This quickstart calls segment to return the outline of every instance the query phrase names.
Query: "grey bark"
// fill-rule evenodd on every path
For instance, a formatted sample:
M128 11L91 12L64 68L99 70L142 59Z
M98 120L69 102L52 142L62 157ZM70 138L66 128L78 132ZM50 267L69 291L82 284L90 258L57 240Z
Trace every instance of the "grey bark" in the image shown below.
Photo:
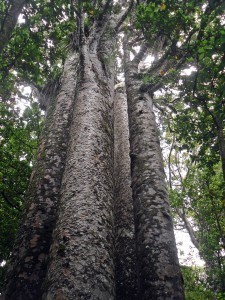
M41 299L41 287L45 276L52 233L56 220L56 214L58 203L62 174L64 169L68 137L68 126L70 122L72 105L73 104L76 85L76 79L78 56L74 54L67 59L64 68L64 72L62 76L62 83L60 91L57 96L53 97L47 113L46 120L39 146L37 163L34 167L25 203L26 207L23 223L19 231L15 247L12 256L11 262L8 273L8 282L6 292L6 299L15 300Z
M141 83L136 79L137 65L133 67L128 61L125 68L129 111L129 118L131 149L132 186L134 205L134 219L129 184L129 158L124 154L124 165L117 152L127 151L127 143L122 150L119 144L114 157L113 107L114 91L114 60L115 28L118 27L110 17L112 1L105 1L104 10L92 25L88 38L84 31L84 15L78 11L78 27L74 47L79 53L79 57L75 55L67 61L60 91L58 95L49 107L45 126L46 136L43 135L39 150L39 159L35 168L28 195L25 221L21 228L8 277L7 299L67 300L80 299L108 300L113 299L134 299L136 295L135 265L134 261L135 251L137 256L137 270L139 282L137 299L183 299L182 285L167 197L156 125L150 100L139 89ZM125 182L114 181L116 175ZM134 244L134 224L135 226L135 247ZM116 158L115 169L113 162Z
M225 140L223 128L223 127L221 123L223 122L218 122L218 126L219 125L217 129L218 142L219 146L221 161L222 165L223 179L225 182Z
M152 99L146 94L140 91L141 81L138 77L138 60L130 61L129 52L125 43L125 78L128 101L128 111L130 135L130 149L132 186L134 206L137 256L139 299L155 299L159 300L184 299L182 284L182 278L179 266L171 216L170 211L163 167L163 163L159 141L159 135L156 124L152 103Z
M11 37L12 32L15 27L19 16L26 1L24 0L13 0L15 1L10 1L10 4L5 13L5 15L0 21L0 52L1 54L3 50L9 41Z
M184 226L187 231L194 246L200 251L200 247L198 239L197 240L195 232L185 213L185 211L178 211L178 213L184 224Z
M113 214L113 112L114 83L111 58L113 53L113 39L110 35L104 40L103 38L100 47L94 47L86 41L81 48L80 78L75 101L74 113L70 133L70 139L65 170L62 184L59 217L54 234L54 240L51 247L51 259L45 286L46 292L42 299L74 299L103 299L107 300L114 299L115 295L114 255L113 236L114 219Z
M124 87L117 87L115 92L114 103L114 144L115 142L114 151L114 181L115 185L114 198L115 230L115 265L116 287L116 299L131 300L136 299L137 293L136 264L136 255L134 229L134 216L131 183L129 148L129 133L128 126L127 103L127 99Z

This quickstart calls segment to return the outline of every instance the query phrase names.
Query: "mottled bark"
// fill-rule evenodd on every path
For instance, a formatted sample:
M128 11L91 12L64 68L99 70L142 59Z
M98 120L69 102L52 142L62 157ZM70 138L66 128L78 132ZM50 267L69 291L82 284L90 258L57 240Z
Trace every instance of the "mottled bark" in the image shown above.
M62 76L61 87L58 95L52 98L50 106L47 113L46 120L39 146L37 163L34 167L25 203L26 207L25 216L17 238L16 245L12 255L11 263L8 274L8 282L6 294L6 299L13 300L26 300L30 299L35 300L41 299L42 295L41 288L46 272L49 248L50 249L52 232L56 221L56 212L58 205L62 174L64 169L71 113L75 93L78 58L76 54L72 54L66 61L64 68L64 72Z
M162 158L159 141L159 135L156 124L152 103L152 99L146 94L140 91L141 83L137 73L138 67L138 59L130 63L129 52L125 46L125 78L128 101L128 109L130 136L130 149L132 186L134 206L137 255L139 299L169 300L174 299L184 299L181 274L178 260L172 221L170 212Z
M129 148L129 134L128 125L127 104L127 100L124 87L120 87L115 90L114 105L114 141L115 145L114 150L114 176L115 188L114 199L115 229L115 266L116 288L116 299L125 300L129 300L136 299L137 290L136 269L136 257L134 233L134 217L131 184L131 182Z
M41 140L38 163L35 167L28 194L26 215L13 255L13 259L8 278L7 299L86 300L134 299L136 295L136 286L134 256L137 255L138 294L137 299L183 299L181 279L163 172L162 161L154 115L149 98L139 91L140 83L136 78L137 64L133 65L127 61L125 65L127 92L129 104L129 116L131 155L132 185L134 204L132 208L130 189L129 160L125 153L129 145L117 144L115 156L116 161L114 170L114 143L113 110L114 88L114 49L116 22L110 19L112 1L107 0L89 30L85 32L85 15L82 11L82 4L77 12L77 28L73 46L79 53L79 57L71 57L66 63L60 92L49 108L45 127L46 135ZM114 107L122 121L126 130L126 121ZM120 126L115 128L118 142ZM121 134L125 134L126 141L128 132L124 130ZM135 226L135 246L134 243L134 224ZM79 80L75 81L78 72Z
M110 60L113 55L113 40L110 35L106 44L102 42L98 50L86 41L81 48L80 79L76 95L74 113L70 133L70 140L67 155L66 165L62 185L59 218L54 235L54 240L51 247L51 259L45 286L46 292L42 299L65 299L69 300L80 299L102 299L109 300L115 298L113 230L114 223L113 210L113 120L112 115L114 87L113 75L110 69L111 65Z
M5 14L0 21L0 54L2 51L9 41L11 37L12 32L15 27L19 16L26 1L24 0L13 0L15 1L10 1L10 5L9 3L7 10L6 8Z

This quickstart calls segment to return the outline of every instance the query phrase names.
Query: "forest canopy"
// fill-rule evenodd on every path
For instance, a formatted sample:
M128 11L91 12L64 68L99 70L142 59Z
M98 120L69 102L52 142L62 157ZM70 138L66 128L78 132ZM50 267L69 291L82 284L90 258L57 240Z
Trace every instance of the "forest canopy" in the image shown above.
M221 0L200 0L109 1L34 0L30 1L17 0L11 1L3 0L0 4L0 195L0 264L1 288L3 289L5 274L23 211L25 197L33 166L36 160L44 116L44 111L48 111L50 99L59 93L62 81L62 76L68 54L78 49L82 39L91 39L97 31L100 38L103 31L99 24L103 24L110 14L115 16L115 48L112 56L101 59L107 67L115 62L115 86L123 86L128 58L138 65L136 79L140 84L140 92L152 100L158 126L163 153L171 208L176 229L187 231L193 244L198 249L200 257L205 261L204 270L183 266L183 273L185 284L186 299L215 299L225 299L225 134L224 130L225 110L225 3Z

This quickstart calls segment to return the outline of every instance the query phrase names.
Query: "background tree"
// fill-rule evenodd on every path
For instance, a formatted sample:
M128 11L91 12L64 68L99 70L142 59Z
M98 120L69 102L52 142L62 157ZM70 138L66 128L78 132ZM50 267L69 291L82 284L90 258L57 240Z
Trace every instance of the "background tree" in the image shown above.
M1 53L3 49L7 44L11 37L14 28L15 28L19 15L20 14L25 3L25 1L23 0L17 0L13 1L2 1L1 5L0 24L1 22L0 33L1 33L0 38L0 53Z

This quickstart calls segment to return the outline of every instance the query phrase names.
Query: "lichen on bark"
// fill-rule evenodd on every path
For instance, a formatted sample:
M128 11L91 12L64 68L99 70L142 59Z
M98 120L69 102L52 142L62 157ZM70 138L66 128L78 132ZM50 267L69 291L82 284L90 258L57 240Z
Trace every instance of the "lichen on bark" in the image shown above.
M80 80L78 84L70 133L70 137L65 170L62 183L59 217L54 234L51 250L51 259L47 277L48 287L42 299L56 299L60 293L61 299L114 299L115 294L114 273L114 262L113 229L114 225L113 204L113 120L112 116L114 85L113 70L110 70L111 65L105 65L100 59L104 54L99 55L86 40L80 50ZM101 51L108 47L102 38ZM110 51L113 51L113 40L110 40L111 46Z
M80 11L75 12L79 15L75 37L74 53L66 61L60 89L57 95L53 97L48 110L45 127L40 144L38 157L27 196L26 215L18 237L8 278L7 299L67 300L82 299L105 300L158 299L183 299L181 276L178 262L165 182L157 129L151 99L148 95L140 91L141 83L137 75L137 63L128 61L125 48L125 74L127 95L121 93L114 97L114 78L115 60L114 49L117 24L111 8L113 1L105 1L102 14L95 18L88 34L84 30L85 14ZM128 154L129 149L126 104L126 95L128 100L128 108L130 140L130 160ZM115 128L113 123L115 114Z
M125 89L125 87L116 87L114 101L114 144L115 142L114 151L114 204L115 226L115 266L116 288L116 299L120 299L129 300L136 299L137 295L136 261L135 241L134 222L134 216L131 183L129 148L130 148L129 143L128 117L127 112L127 99Z
M169 205L161 152L159 141L159 135L154 114L151 96L146 93L142 92L140 88L142 83L138 76L138 68L139 60L135 58L131 62L126 40L124 42L124 59L125 77L128 105L128 111L130 138L131 176L134 207L134 214L136 245L138 286L138 299L184 299L182 283L182 276L180 271L172 222Z
M56 221L56 216L62 175L65 163L68 135L68 130L76 86L76 78L78 57L76 53L69 55L65 63L64 70L61 80L62 84L61 89L57 95L53 95L51 101L46 117L45 124L42 134L39 147L37 161L34 167L25 201L25 211L12 256L7 276L8 282L6 293L6 299L14 300L27 299L41 299L42 295L41 287L46 274L49 248L50 248L52 232Z

